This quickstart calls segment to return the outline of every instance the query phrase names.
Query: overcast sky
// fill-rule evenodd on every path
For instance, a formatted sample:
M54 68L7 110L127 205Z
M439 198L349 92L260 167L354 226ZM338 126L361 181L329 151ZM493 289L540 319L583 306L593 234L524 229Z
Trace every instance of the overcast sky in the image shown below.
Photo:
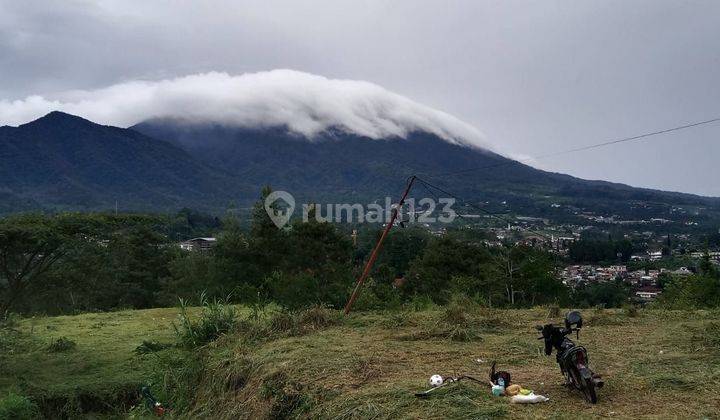
M335 78L369 81L428 106L447 112L478 128L495 148L513 157L534 156L720 116L720 1L623 0L617 1L338 1L129 1L24 1L0 0L0 101L24 100L31 95L49 96L71 90L93 90L136 80L154 81L213 71L226 72L232 75L283 68ZM602 179L640 186L720 196L720 123L624 144L533 162L535 166L591 179Z

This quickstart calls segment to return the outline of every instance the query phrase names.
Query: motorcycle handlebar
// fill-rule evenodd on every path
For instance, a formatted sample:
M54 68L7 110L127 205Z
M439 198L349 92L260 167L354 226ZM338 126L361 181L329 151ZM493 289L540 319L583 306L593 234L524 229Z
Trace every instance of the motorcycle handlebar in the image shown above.
M564 336L572 334L574 332L579 332L581 328L575 328L565 329L567 328L553 326L553 328L559 330L563 335ZM543 326L535 326L536 330L541 331L543 330ZM540 340L544 339L544 337L542 336L536 339Z

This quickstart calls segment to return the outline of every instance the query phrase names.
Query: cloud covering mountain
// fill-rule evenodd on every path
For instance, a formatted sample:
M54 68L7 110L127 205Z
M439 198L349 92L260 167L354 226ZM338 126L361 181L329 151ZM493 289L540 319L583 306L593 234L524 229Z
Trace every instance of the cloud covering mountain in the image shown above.
M482 135L477 129L448 114L423 105L374 84L363 81L331 79L291 69L236 75L218 72L211 72L157 81L130 81L95 90L70 91L50 96L32 96L16 101L0 100L0 124L17 125L35 119L55 109L105 124L129 126L145 120L157 118L178 118L192 123L211 122L231 126L255 128L285 126L291 131L309 138L329 128L375 139L406 136L414 130L431 133L452 143L458 143L488 148Z

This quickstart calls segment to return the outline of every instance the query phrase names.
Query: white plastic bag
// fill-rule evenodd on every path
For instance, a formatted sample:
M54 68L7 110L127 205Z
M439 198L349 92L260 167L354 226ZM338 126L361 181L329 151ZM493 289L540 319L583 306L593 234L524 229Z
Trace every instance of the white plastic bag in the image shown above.
M523 395L519 394L511 397L511 403L528 404L545 402L550 399L541 395L537 395L533 393L528 395Z

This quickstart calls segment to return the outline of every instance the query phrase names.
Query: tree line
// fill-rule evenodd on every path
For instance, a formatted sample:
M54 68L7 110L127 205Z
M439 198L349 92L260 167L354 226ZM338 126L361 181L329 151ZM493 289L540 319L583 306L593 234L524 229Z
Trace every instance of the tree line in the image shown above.
M354 244L348 227L329 223L295 221L284 229L277 229L268 216L260 200L253 208L249 227L243 227L235 217L226 217L223 221L184 210L175 216L94 214L18 215L0 219L0 315L9 312L60 314L176 305L178 298L192 299L200 295L252 305L273 302L290 309L320 304L336 307L343 306L365 261L380 234L379 226L361 228ZM562 305L621 305L627 301L627 288L620 284L591 286L580 290L570 290L557 278L556 271L564 262L551 254L537 248L522 246L486 246L482 236L451 230L440 238L419 227L393 229L357 304L358 309L394 308L417 300L444 304L460 293L490 307L519 307L554 303ZM181 238L210 233L217 235L216 245L208 252L187 252L176 246ZM673 290L684 287L673 283ZM718 274L708 272L708 279Z

